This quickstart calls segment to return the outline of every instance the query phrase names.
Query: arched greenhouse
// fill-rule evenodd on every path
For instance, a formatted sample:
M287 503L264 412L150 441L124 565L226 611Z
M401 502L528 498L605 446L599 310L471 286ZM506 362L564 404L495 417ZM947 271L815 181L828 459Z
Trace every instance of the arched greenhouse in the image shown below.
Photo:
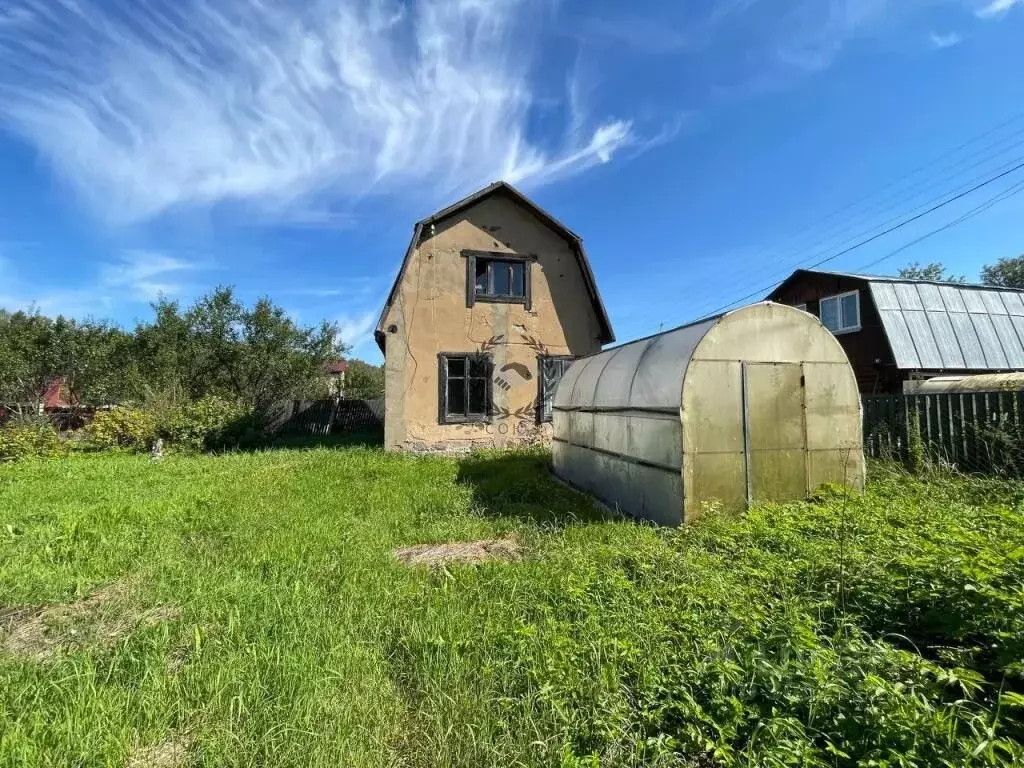
M668 525L689 522L710 505L738 511L757 501L800 500L826 482L862 488L864 480L860 397L853 371L839 342L814 316L794 308L772 303L760 303L620 346L575 361L566 372L554 395L554 467L560 478L626 514Z

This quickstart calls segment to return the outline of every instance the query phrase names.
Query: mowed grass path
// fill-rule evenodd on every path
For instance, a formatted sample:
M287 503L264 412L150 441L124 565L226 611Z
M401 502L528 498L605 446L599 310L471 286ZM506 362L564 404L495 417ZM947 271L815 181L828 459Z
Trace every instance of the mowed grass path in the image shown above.
M936 491L906 478L889 479L863 499L768 507L742 521L714 521L683 532L604 520L585 498L550 481L542 453L483 456L468 460L419 459L353 448L195 457L81 456L65 460L0 466L0 607L72 603L109 584L129 584L137 609L175 605L169 620L140 624L113 643L79 646L45 661L0 654L0 766L123 766L139 747L180 739L188 743L186 766L340 766L687 765L898 765L983 765L1009 764L1019 757L1020 722L996 686L1012 687L1023 636L1024 526L1019 485L952 480ZM398 565L393 548L425 542L495 538L514 532L527 551L523 562L456 566L437 571ZM938 638L959 657L911 647ZM950 567L946 546L968 557L970 567ZM929 622L925 602L956 623Z

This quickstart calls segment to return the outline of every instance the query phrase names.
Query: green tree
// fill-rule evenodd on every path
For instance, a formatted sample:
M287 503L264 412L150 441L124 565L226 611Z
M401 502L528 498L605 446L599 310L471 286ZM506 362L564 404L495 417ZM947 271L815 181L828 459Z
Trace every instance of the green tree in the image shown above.
M917 262L912 262L899 270L898 275L900 278L944 282L965 282L965 277L953 275L947 272L943 264L936 262L925 264L921 264Z
M348 361L348 366L345 376L345 397L351 399L376 399L383 398L385 382L383 365L375 366L357 359Z
M1002 287L1024 288L1024 254L1014 258L1001 258L993 265L984 266L981 273L982 280L985 284Z
M0 311L0 402L25 416L38 413L45 390L55 379L62 378L68 390L84 404L98 405L116 401L124 394L124 379L119 368L130 347L130 337L122 331L106 323L91 321L80 322L61 317L50 319L33 310L12 313Z
M154 305L156 317L152 324L139 326L136 331L137 362L140 380L149 382L151 388L166 390L180 387L189 399L197 400L212 394L260 408L276 400L327 396L327 383L322 371L325 363L342 355L346 349L335 325L326 322L314 327L301 326L267 298L261 298L250 309L238 301L231 288L221 287L200 298L184 312L178 303L164 300Z

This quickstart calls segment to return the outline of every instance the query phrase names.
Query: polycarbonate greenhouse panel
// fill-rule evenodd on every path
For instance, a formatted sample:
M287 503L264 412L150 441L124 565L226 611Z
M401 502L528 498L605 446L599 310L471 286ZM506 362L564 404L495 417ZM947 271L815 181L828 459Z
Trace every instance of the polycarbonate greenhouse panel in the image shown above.
M680 361L689 362L695 348L716 320L708 320L694 325L667 332L654 340L639 363L631 388L629 403L631 407L670 409L678 409L681 402L682 377L685 372L680 369Z
M821 455L815 477L834 483L844 479L827 468L844 464L837 452L843 450L856 470L846 479L858 489L863 484L859 395L849 362L834 336L813 316L790 307L765 302L618 347L572 363L554 396L554 461L558 475L611 508L663 524L676 524L697 518L710 508L741 509L753 498L800 498L807 492L810 479L807 446L813 444Z
M603 371L595 393L593 405L608 408L617 407L624 408L630 404L630 392L634 376L641 359L651 344L651 339L624 346L610 354L610 359Z

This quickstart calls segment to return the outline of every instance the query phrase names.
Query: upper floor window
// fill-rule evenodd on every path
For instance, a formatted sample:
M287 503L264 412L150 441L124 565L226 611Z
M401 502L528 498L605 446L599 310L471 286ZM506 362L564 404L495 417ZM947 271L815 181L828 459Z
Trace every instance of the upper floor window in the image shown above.
M852 291L821 299L819 304L821 321L823 325L835 334L858 331L861 327L859 299L859 291Z
M481 259L476 259L475 270L475 287L477 299L496 298L520 298L525 299L525 262L494 259Z
M476 302L493 302L522 303L529 309L531 301L530 278L530 259L520 256L495 252L462 251L467 260L467 306L471 306Z

